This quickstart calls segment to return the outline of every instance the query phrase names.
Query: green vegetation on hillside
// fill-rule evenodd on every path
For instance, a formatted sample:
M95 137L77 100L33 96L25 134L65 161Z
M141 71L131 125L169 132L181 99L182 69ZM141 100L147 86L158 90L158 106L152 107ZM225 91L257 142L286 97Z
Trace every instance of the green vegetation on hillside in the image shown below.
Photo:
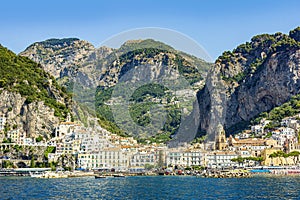
M151 122L151 118L150 111L152 106L157 103L153 102L154 98L160 99L165 98L169 103L172 98L168 92L167 88L157 84L148 84L142 86L134 91L132 95L130 100L131 104L129 108L129 112L133 121L141 126L148 126ZM105 127L109 130L115 133L124 135L124 132L121 131L115 123L111 109L109 105L105 104L111 97L114 87L104 89L106 88L98 88L96 94L96 108L98 115L100 119L100 123L106 124ZM178 128L180 123L181 111L177 106L173 105L164 105L167 112L166 121L162 130L163 133L153 137L147 138L152 142L165 142L169 140L171 135L175 133ZM127 93L126 88L122 88L124 89L123 93ZM129 117L124 115L123 119L127 119Z
M163 86L158 84L146 84L148 85L144 85L139 88L135 90L132 96L132 101L141 102L145 99L148 95L154 98L161 98L165 95L165 91L168 89Z
M172 47L161 42L153 40L154 39L146 39L144 40L139 40L141 41L135 40L137 41L129 41L122 45L119 50L120 51L124 53L132 51L138 49L147 49L149 48L161 50L170 51L174 50Z
M49 106L55 110L55 115L61 118L65 118L69 111L67 107L63 104L57 101L56 100L52 92L50 92L50 87L57 91L59 95L67 99L70 97L64 93L62 89L57 83L53 77L52 77L42 69L40 65L23 56L18 56L9 50L5 48L0 45L0 88L13 92L20 93L23 97L27 97L25 103L29 104L35 101L44 101L45 105Z
M125 63L122 67L120 72L119 77L121 77L134 67L133 66L131 62L132 62L137 54L139 57L148 58L153 58L157 55L163 53L164 53L163 57L162 62L163 65L168 66L171 58L166 54L169 53L173 53L169 51L156 48L145 48L143 49L136 49L123 54L119 57L120 63ZM203 68L200 66L195 66L186 61L181 55L175 53L176 57L175 59L172 59L180 74L191 84L198 82L203 79L201 72L205 73L208 71L209 65L205 64L202 72L199 70Z
M59 48L59 46L63 46L64 45L68 46L75 41L77 41L80 39L76 38L67 38L59 39L51 38L53 39L49 39L44 41L38 42L38 44L46 47L50 47L54 49L55 50ZM33 44L26 49L25 51L29 48L36 44L35 42L34 44Z
M300 94L293 96L289 101L285 103L280 106L273 108L271 111L262 113L257 117L253 120L252 119L252 124L258 124L263 118L274 121L269 126L269 128L272 128L280 125L280 123L279 123L283 118L293 116L299 113L300 113Z
M190 63L184 58L188 57L190 61L196 60L196 65L197 64L201 65L205 63L205 67L203 67L203 73L206 74L210 65L199 59L183 53L180 56L179 52L167 46L160 46L165 44L150 40L139 42L127 42L118 50L124 53L118 57L118 63L120 70L118 75L119 79L141 62L147 63L147 59L161 59L162 64L171 68L177 69L184 79L178 81L188 80L187 82L182 84L174 84L174 88L178 85L188 84L192 85L197 82L203 80L200 69L202 69L201 66L195 66L195 63ZM132 90L125 85L119 93L125 98L127 96L131 95L129 109L130 115L134 122L141 126L151 126L151 120L157 120L155 119L151 119L151 107L157 104L162 104L167 112L166 121L160 133L155 136L146 139L152 142L165 142L170 139L170 135L175 134L180 124L181 116L180 105L174 105L172 102L179 100L171 94L170 88L166 88L158 84L146 84L136 89L132 95L131 94ZM96 110L101 120L99 121L104 122L108 125L107 128L111 128L110 125L116 125L111 129L115 132L120 132L115 123L111 108L113 102L111 98L113 91L117 88L114 86L108 87L98 87L96 93ZM127 121L128 116L123 116L124 124L130 126ZM116 57L112 56L109 59L109 63L114 63ZM156 44L152 44L153 41ZM192 108L186 108L190 110Z
M270 34L263 34L255 36L251 39L251 42L247 42L238 46L237 48L232 51L226 51L215 61L227 65L237 65L237 63L243 65L243 70L235 74L224 74L226 67L222 69L223 71L222 79L227 82L237 82L239 83L247 77L252 74L258 71L263 64L266 58L270 55L276 52L296 47L296 48L300 48L300 43L291 37L287 35L281 33L277 33L272 35ZM293 30L290 34L296 34L297 31Z

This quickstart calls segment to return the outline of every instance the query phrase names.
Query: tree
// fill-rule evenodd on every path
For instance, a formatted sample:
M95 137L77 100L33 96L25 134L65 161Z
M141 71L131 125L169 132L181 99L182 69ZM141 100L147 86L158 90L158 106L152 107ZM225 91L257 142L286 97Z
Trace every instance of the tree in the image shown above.
M289 155L286 153L284 153L283 156L285 159L286 165L288 165L287 157L288 159Z
M245 159L240 156L239 156L236 158L231 159L232 162L236 162L240 165L239 166L244 163L244 161Z
M158 167L161 168L164 166L163 156L163 152L161 149L159 152L159 156Z
M12 139L10 138L4 138L2 142L3 143L12 143Z
M256 160L258 163L258 165L261 165L261 162L264 161L263 157L257 157Z
M11 161L7 160L3 160L2 163L2 168L12 168L13 167L13 163Z
M8 81L4 78L5 79L1 79L0 82L0 87L2 88L6 86L7 82Z
M44 138L40 135L36 138L36 142L41 142L43 139Z
M271 158L271 164L273 167L274 163L273 160L276 156L277 158L277 156L276 152L274 152L268 156L270 157L268 158Z
M298 160L300 153L300 152L296 151L293 151L287 154L289 155L287 156L294 157L293 159L295 166L298 162Z
M34 156L31 158L30 167L30 168L34 168L35 167L35 163Z
M146 170L150 170L154 168L154 165L153 165L146 163L144 167Z
M282 158L286 158L287 156L286 152L285 154L282 150L276 152L277 158L278 156L281 162L281 165L283 165L283 161Z

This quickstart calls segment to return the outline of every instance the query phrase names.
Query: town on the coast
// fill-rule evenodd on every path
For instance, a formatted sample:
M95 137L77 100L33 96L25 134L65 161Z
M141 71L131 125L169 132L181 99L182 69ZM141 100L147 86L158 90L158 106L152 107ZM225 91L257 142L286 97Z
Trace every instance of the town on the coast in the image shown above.
M264 167L279 168L288 167L290 173L300 173L297 169L299 162L300 148L299 139L300 121L298 116L284 118L281 122L280 127L274 128L269 128L268 124L272 121L262 119L258 125L251 126L251 128L233 136L226 137L225 132L222 126L218 124L215 141L199 143L183 144L175 148L168 148L167 144L149 143L140 144L132 137L124 137L113 134L97 125L96 126L87 128L76 122L71 122L70 114L65 121L59 123L53 131L54 137L48 140L39 140L27 137L17 129L9 131L5 134L1 134L1 157L0 161L2 168L50 167L41 164L46 161L51 164L52 170L63 169L89 171L93 170L107 172L142 173L185 174L190 173L194 170L214 169L219 170L246 168L250 168L254 171L260 169L266 171ZM38 147L42 149L52 150L44 154L43 159L32 157L18 157L10 153L11 149L19 149L30 148L29 152ZM0 131L4 133L6 118L5 116L0 116ZM40 162L40 167L36 164Z

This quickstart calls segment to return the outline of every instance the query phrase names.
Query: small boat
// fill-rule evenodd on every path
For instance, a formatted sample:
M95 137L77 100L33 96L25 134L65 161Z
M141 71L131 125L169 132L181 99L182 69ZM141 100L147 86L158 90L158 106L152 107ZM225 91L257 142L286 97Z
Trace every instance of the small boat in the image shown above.
M43 173L34 173L30 172L29 175L30 173L30 177L35 178L40 178L45 174Z
M107 178L105 177L107 176L99 175L95 175L95 177L94 175L95 179Z
M202 178L203 176L203 174L196 174L196 176L195 174L196 178Z
M166 174L163 172L158 172L158 175L162 175L162 176Z
M114 174L113 177L125 177L125 175L121 174Z

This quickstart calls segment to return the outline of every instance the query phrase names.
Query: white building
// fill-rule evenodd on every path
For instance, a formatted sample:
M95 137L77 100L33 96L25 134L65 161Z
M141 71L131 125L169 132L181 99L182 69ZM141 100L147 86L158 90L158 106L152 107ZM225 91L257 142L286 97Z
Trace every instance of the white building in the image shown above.
M76 128L80 127L80 125L73 122L61 122L55 129L55 137L57 138L61 138L65 136L66 135L71 135L74 131Z
M56 146L56 152L54 152L58 155L67 154L74 154L75 152L73 148L73 141L65 141L62 143L57 143Z
M119 148L106 148L108 149L103 149L102 151L95 153L82 153L78 154L78 164L81 168L85 169L102 168L107 168L111 169L113 168L117 170L121 170L128 169L129 165L129 155L124 152Z
M132 155L130 161L130 166L133 167L145 167L145 165L149 164L154 166L158 164L158 158L156 156L155 152L149 152L141 151L143 152L138 152Z
M228 168L236 166L236 163L231 161L231 159L236 158L239 156L235 153L230 151L216 151L214 152L210 152L207 156L207 167L212 168Z
M4 117L4 115L0 117L0 131L4 130L6 122L6 117Z
M19 129L14 129L16 130L11 130L7 132L7 138L10 138L13 143L22 144L23 144L23 143L25 139L25 134L20 132Z
M239 155L237 156L244 157L251 157L252 155L251 154L251 150L247 149L249 148L243 147L239 147L237 151L235 152Z
M256 134L263 134L264 132L264 126L260 125L253 125L255 126L251 126L251 132L255 133Z
M185 162L185 166L201 166L205 164L204 161L204 157L205 159L204 153L199 151L187 151L183 153L183 158Z
M183 166L183 152L179 150L172 150L167 153L166 162L167 162L167 166Z
M299 129L299 125L298 120L295 119L290 117L289 117L282 119L281 124L281 126L282 126L291 128L295 130Z
M106 131L102 131L102 128L95 131L96 130L90 129L81 128L79 129L74 130L74 139L77 140L81 141L80 148L80 153L87 153L98 152L103 149L106 148L110 148L114 147L109 140L109 136L107 132Z
M201 166L205 165L205 156L203 152L199 151L193 151L187 150L189 151L172 150L174 151L169 151L167 154L167 159L166 157L167 162L167 166L180 166L184 167L197 166Z
M272 132L272 139L276 140L278 145L283 146L285 142L287 139L291 139L296 137L295 130L291 128L287 127L282 127Z

